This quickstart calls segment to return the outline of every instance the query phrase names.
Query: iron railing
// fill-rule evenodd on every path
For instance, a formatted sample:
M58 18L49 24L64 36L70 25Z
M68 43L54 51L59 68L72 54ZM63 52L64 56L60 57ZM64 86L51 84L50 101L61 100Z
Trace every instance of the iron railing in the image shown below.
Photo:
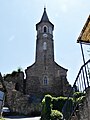
M83 65L82 65L79 71L75 81L73 85L72 90L71 89L70 93L67 99L67 100L64 105L62 111L64 117L63 120L71 120L71 118L76 109L78 105L78 102L77 104L73 104L71 105L70 101L69 103L70 99L71 98L75 97L72 95L72 91L74 92L78 92L85 93L87 88L90 86L90 59Z

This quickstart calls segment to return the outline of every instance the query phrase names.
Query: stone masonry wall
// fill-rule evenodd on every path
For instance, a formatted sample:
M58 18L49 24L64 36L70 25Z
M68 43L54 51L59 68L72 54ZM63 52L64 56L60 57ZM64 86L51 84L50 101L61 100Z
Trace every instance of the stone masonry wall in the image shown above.
M82 102L82 103L79 104L79 107L78 114L75 114L75 116L72 116L71 120L90 120L90 88L87 88L86 93L86 95ZM76 113L76 112L75 111L75 113Z
M14 84L11 82L9 82L5 81L5 83L7 91L6 100L9 107L12 112L15 112L20 114L27 115L31 116L32 114L33 113L42 111L41 110L41 106L40 102L36 103L35 102L30 100L31 97L29 95L25 95L22 93L14 89Z
M21 70L21 72L14 71L10 74L8 74L4 77L4 81L6 81L10 83L11 81L14 85L16 90L21 91L19 92L23 92L23 88L24 78L24 74Z
M86 91L86 97L82 104L80 104L79 109L79 116L80 116L79 120L90 120L90 89L89 87Z

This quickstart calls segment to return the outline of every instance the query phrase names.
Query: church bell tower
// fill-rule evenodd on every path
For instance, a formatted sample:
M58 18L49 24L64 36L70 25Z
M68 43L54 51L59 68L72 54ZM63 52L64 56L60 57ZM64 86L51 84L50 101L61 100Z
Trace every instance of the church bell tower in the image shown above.
M54 25L50 22L46 12L46 8L44 8L44 11L41 19L40 22L36 24L37 35L36 46L36 62L41 62L42 63L46 62L47 64L47 60L49 63L49 61L52 62L54 61L54 50L53 35Z

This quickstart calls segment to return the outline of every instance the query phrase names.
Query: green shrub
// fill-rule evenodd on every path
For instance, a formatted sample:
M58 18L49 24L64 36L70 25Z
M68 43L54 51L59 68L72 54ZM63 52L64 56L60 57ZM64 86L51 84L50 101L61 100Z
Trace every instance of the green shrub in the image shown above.
M17 72L22 72L22 68L20 67L18 67Z
M63 114L65 118L68 118L71 114L73 110L73 106L74 107L76 103L75 100L74 99L78 99L77 100L77 102L79 102L83 99L82 95L84 94L80 93L76 92L78 93L74 93L73 97L75 98L73 99L71 96L69 99L66 97L53 97L50 95L45 95L44 99L42 101L42 109L41 116L41 120L57 120L55 119L61 120L62 117L59 116L63 116L62 115L61 111L62 113L62 109L64 105L64 103L65 105L67 101L67 104L65 108L65 114Z
M47 104L51 103L52 97L51 95L45 95L45 101Z
M79 103L82 103L85 98L85 96L82 96L76 99L78 100L75 102Z
M58 98L53 97L52 102L52 108L53 110L57 110L61 112L64 105L67 100L67 97L56 97ZM68 102L68 106L70 107L68 109L69 111L73 103L73 99L71 98L69 98Z
M62 111L62 109L67 99L67 97L58 97L57 105L58 107L57 110ZM58 104L59 104L60 105L58 105Z
M73 102L75 107L76 105L77 105L77 107L76 109L78 109L78 106L77 104L78 104L82 102L85 97L85 93L79 92L75 92L73 95Z
M67 99L66 103L64 104L66 104L64 109L64 113L63 114L65 118L69 118L69 117L71 114L73 110L73 100L74 99L70 98L68 99Z
M52 96L48 95L45 95L44 99L42 101L42 109L41 116L41 120L50 120L51 109L52 105L51 106Z
M85 96L85 93L79 92L75 92L73 95L73 99L76 101L79 97Z
M60 111L56 110L52 110L50 116L51 119L49 120L62 120L63 119L63 115Z

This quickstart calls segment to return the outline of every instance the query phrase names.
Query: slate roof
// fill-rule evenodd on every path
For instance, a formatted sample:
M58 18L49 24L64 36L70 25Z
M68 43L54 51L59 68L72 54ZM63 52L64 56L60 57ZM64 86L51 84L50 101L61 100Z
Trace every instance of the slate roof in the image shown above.
M44 8L44 11L41 19L39 23L36 24L36 31L38 26L38 25L43 22L47 22L51 24L52 25L52 29L54 29L54 25L50 22L46 11L46 8Z
M46 8L44 8L44 10L41 20L41 22L49 22L49 19L46 12Z

